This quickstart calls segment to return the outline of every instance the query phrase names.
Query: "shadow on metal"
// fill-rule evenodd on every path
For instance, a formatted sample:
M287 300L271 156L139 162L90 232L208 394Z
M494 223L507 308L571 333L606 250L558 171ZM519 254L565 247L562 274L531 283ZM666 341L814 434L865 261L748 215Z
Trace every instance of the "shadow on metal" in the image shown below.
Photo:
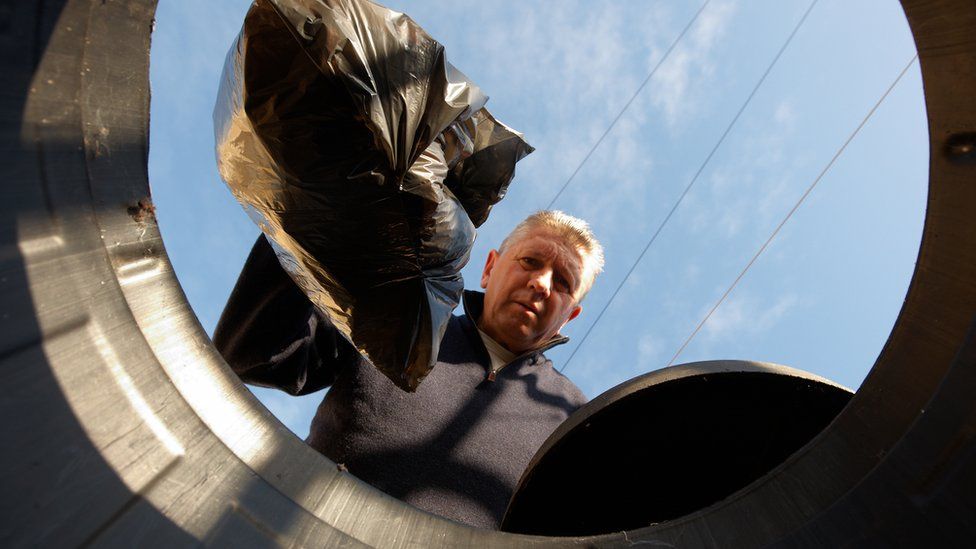
M0 8L0 68L4 73L0 237L0 401L4 406L1 541L4 546L67 545L333 545L490 547L658 544L739 547L771 545L959 545L976 538L976 366L969 328L976 313L976 170L969 145L976 123L976 5L970 0L905 0L903 4L920 53L930 132L930 184L926 222L917 266L903 309L869 377L832 424L773 471L712 506L639 530L591 537L546 538L476 530L412 509L348 475L293 436L239 384L213 347L188 306L167 258L153 215L146 170L148 115L148 48L155 3L151 0L71 0L4 3ZM575 470L568 483L589 473Z
M82 143L83 57L89 26L87 4L53 1L3 6L0 24L0 48L4 77L2 111L0 216L0 397L5 413L2 434L3 473L0 482L0 542L3 546L40 545L80 545L108 535L122 514L139 512L159 543L187 545L194 539L141 495L139 481L126 473L91 433L79 411L101 409L99 427L106 438L141 429L139 417L118 412L122 405L109 386L97 388L86 379L106 341L92 337L97 330L118 335L124 330L138 331L130 316L109 322L84 305L106 299L116 274L103 259L106 252L96 230L73 230L90 226L95 204L87 183L86 162L91 153ZM129 35L130 48L148 48L148 35L140 29L120 28ZM143 88L117 90L135 99L134 109L149 105ZM136 177L124 180L124 186L136 186L146 173L137 156L131 159ZM145 375L143 382L165 382L165 377ZM146 466L158 466L163 461L147 455ZM129 142L145 150L145 135ZM114 341L112 352L124 352L123 341ZM133 58L137 74L145 54ZM87 89L104 92L107 82ZM71 32L63 30L67 21L73 22Z

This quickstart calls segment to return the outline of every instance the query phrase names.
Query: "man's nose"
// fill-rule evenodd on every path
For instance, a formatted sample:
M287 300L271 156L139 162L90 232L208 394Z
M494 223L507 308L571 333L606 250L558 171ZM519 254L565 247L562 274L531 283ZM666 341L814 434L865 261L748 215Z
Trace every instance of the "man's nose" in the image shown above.
M545 298L550 294L552 282L552 271L547 269L541 269L543 270L536 271L530 279L530 286L536 293L540 294Z

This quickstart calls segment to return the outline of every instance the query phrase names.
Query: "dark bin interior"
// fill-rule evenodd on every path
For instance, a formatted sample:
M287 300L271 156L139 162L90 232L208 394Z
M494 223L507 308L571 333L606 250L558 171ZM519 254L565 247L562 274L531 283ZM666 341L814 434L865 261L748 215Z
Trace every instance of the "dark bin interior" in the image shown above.
M817 379L769 372L710 372L672 379L648 386L643 376L607 392L612 398L596 398L558 429L529 466L509 506L502 527L507 532L559 536L593 535L634 529L681 517L722 500L768 473L822 431L851 399L852 392Z

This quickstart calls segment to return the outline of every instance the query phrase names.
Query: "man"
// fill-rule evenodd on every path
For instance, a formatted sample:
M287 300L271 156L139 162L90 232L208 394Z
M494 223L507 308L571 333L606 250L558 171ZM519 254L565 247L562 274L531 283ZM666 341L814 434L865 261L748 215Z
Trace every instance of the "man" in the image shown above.
M583 221L557 211L541 211L525 219L487 259L480 282L485 293L465 292L465 315L452 317L443 338L436 365L414 394L403 392L373 367L321 316L280 267L269 244L261 236L250 255L215 332L214 343L243 381L302 395L331 386L313 419L307 443L370 484L419 508L474 526L497 528L523 470L550 433L586 400L579 388L555 370L542 352L568 340L558 332L582 312L580 302L603 266L602 248Z

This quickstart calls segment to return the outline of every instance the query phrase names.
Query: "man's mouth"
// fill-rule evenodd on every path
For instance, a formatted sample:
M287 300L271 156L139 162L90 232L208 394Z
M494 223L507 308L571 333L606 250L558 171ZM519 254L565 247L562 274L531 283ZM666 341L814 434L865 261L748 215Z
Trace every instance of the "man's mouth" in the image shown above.
M537 316L538 316L539 312L534 306L525 304L520 302L516 302L517 305L530 312Z

